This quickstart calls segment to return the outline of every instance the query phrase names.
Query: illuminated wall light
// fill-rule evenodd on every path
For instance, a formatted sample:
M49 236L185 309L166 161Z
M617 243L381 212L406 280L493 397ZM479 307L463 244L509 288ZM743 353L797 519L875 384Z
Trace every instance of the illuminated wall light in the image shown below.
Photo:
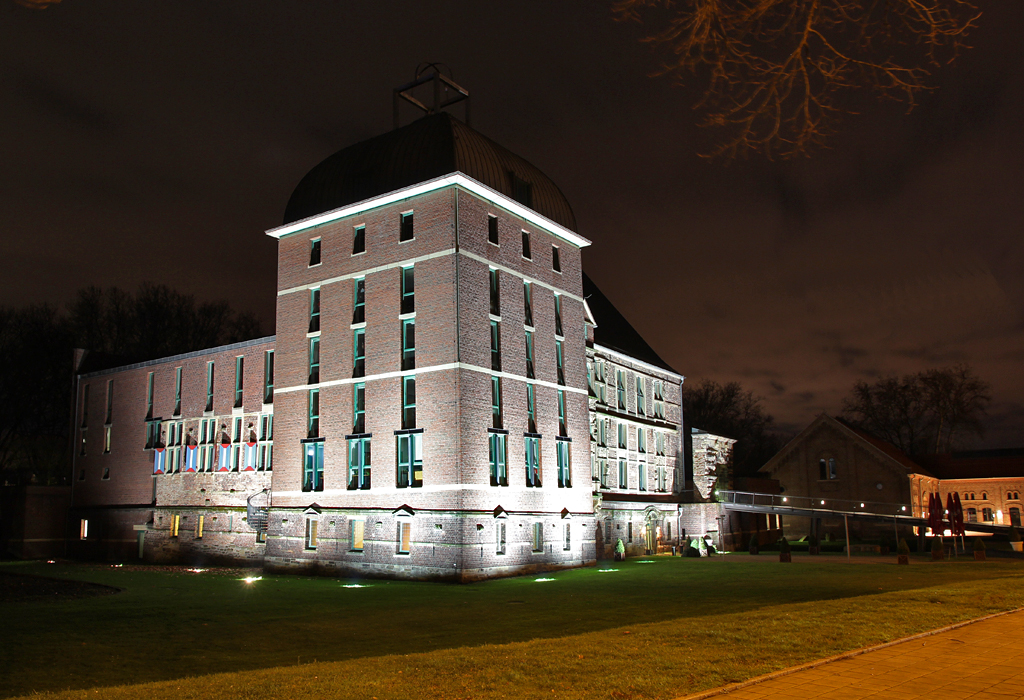
M864 503L860 503L860 507L863 508L865 507L865 504Z
M781 500L783 500L783 502L788 502L788 497L785 497Z
M904 505L902 508L902 511L906 511L906 507Z
M821 505L824 505L826 501L822 500L820 502Z

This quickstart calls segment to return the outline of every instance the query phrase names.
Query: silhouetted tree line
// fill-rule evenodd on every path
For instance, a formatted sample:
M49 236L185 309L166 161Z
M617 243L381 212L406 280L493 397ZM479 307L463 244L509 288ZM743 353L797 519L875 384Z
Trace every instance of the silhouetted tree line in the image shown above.
M738 476L753 476L782 446L785 438L776 431L773 417L765 411L759 398L736 382L722 384L709 380L704 380L694 386L683 386L684 443L684 455L688 468L687 477L692 478L692 444L690 428L695 427L710 433L736 439L733 457L733 475Z
M197 302L195 298L164 286L145 283L134 293L115 288L90 287L80 290L63 311L45 303L17 309L0 305L0 483L64 483L69 476L68 438L72 400L73 356L75 347L87 350L109 367L173 355L260 337L260 325L253 313L233 311L227 302Z
M927 370L914 374L881 378L874 383L858 382L844 404L844 416L853 424L894 445L909 455L949 452L963 447L966 439L984 434L983 418L991 400L989 384L976 376L969 365L959 364L951 367Z

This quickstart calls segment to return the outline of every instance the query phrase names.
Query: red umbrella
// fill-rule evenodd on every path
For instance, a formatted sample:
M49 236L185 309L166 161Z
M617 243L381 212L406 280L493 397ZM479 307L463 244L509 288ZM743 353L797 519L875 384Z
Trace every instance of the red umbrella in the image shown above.
M955 506L952 493L948 493L946 501L946 514L952 536L955 536L957 532L957 528L955 514Z
M956 535L965 536L964 519L964 514L960 498L958 492L953 492L955 512L954 513L955 527L954 534Z
M936 517L938 510L936 504L936 495L933 493L929 493L928 518L927 517L928 527L932 530L932 534L935 534L937 528Z

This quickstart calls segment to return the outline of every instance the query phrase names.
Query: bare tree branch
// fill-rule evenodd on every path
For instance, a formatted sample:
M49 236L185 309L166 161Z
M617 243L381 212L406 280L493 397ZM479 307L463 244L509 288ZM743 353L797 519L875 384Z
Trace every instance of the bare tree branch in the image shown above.
M905 102L912 109L919 92L929 89L929 67L954 59L981 13L967 0L619 0L613 7L618 18L660 27L644 40L668 50L672 56L658 73L693 80L704 86L703 95L694 107L702 114L701 125L724 128L730 135L706 156L735 156L751 151L786 157L805 155L815 147L824 146L838 116L845 111L840 102L841 94L867 88L882 98Z

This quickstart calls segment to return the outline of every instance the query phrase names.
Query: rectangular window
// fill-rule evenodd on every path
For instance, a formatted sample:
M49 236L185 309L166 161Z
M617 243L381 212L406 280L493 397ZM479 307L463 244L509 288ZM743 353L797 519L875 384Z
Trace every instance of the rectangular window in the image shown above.
M526 387L527 411L528 423L527 432L537 433L536 424L535 399L535 388L533 384L527 384Z
M624 489L628 488L627 467L627 462L624 460L619 460L618 467L618 486L620 489Z
M531 327L535 326L534 325L532 309L532 284L524 281L524 325Z
M305 492L324 491L324 473L323 469L324 445L322 441L304 443L304 452L303 477L302 489Z
M317 238L310 241L310 254L309 267L321 264L321 239Z
M274 393L274 350L267 350L264 356L264 377L263 404L272 404Z
M644 389L645 382L644 378L639 375L635 376L636 398L636 408L637 414L642 416L646 415L645 387Z
M150 420L153 416L154 392L154 373L149 371L147 378L147 412L146 416Z
M500 322L492 320L490 324L491 358L491 369L494 371L501 371L500 338Z
M617 444L620 449L627 449L627 427L625 423L619 422L617 428L617 433L618 439Z
M179 537L180 519L180 515L172 515L170 525L170 537L175 538Z
M423 486L422 443L422 433L413 433L409 434L402 434L397 436L397 477L396 484L398 488L419 487Z
M633 523L628 521L627 526L627 542L632 544L633 540Z
M102 475L101 480L108 480L110 479L109 468L104 468L103 471Z
M638 465L638 487L640 491L647 491L647 468L645 463L641 462Z
M557 383L564 386L565 384L564 364L563 343L560 339L555 341L556 357L556 365Z
M414 319L407 319L402 321L402 345L401 370L410 370L415 368L415 323Z
M526 370L526 376L531 379L535 378L534 358L533 337L533 333L529 331L525 331L525 338Z
M319 370L320 372L320 337L316 336L308 339L308 384L314 384L319 383L320 379Z
M353 425L352 434L362 434L366 432L365 427L365 383L358 383L353 385Z
M105 418L105 424L110 425L112 422L112 415L114 392L114 380L108 380L107 385L107 396Z
M403 521L398 524L398 554L409 554L411 550L411 522Z
M233 422L233 442L237 444L241 442L242 438L242 417L236 417Z
M607 432L608 424L607 420L597 419L597 442L598 446L607 446Z
M358 278L354 280L354 288L353 311L352 324L359 324L365 322L365 278Z
M174 407L172 415L177 416L181 416L181 403L182 381L182 367L177 367L175 371L175 390Z
M625 400L626 390L625 373L621 370L616 370L617 384L617 405L619 409L626 410L626 398Z
M320 331L320 302L321 292L320 288L310 289L309 310L309 317L308 332L312 333Z
M490 307L490 314L493 316L500 316L501 312L500 307L500 292L498 270L494 269L490 269L489 275Z
M350 551L363 551L364 547L364 533L365 521L361 520L350 520Z
M401 314L413 313L415 310L415 296L414 267L410 266L401 268L401 276L400 285L401 289L400 310Z
M540 438L536 437L525 437L525 455L526 487L540 487L541 483L540 458L541 458L540 445Z
M558 476L558 488L571 488L571 469L570 448L571 444L566 440L557 440L556 445Z
M355 255L365 252L365 225L354 227L353 246L352 254Z
M261 417L261 431L259 441L259 452L257 470L262 471L271 471L273 459L273 414L266 414Z
M489 433L490 486L508 486L507 469L507 435L499 433Z
M366 490L371 488L371 443L369 437L348 440L349 461L349 469L348 490Z
M647 453L647 448L646 431L642 428L637 427L637 449L639 453Z
M664 456L666 454L665 441L665 434L660 432L655 434L656 440L656 455L660 456Z
M559 435L563 437L567 436L566 412L565 397L565 392L561 390L557 392L559 427Z
M488 219L488 241L495 245L499 245L498 222L497 217L489 214Z
M195 534L195 539L203 539L204 523L204 515L198 515L197 520Z
M532 530L532 552L539 552L543 551L543 522L534 522Z
M563 551L571 551L571 542L570 523L566 521L563 525Z
M552 269L557 272L561 272L560 259L560 252L558 246L552 246Z
M353 378L359 378L365 376L365 328L360 328L353 331Z
M88 527L89 521L86 519L80 519L80 539L85 541L88 537Z
M564 336L562 321L562 316L561 301L562 297L559 293L554 296L555 304L555 332L557 336Z
M496 554L503 555L506 553L506 522L498 520L495 524Z
M109 454L111 450L112 432L112 425L104 425L104 453Z
M501 381L500 377L491 377L492 414L492 427L500 430L503 426L502 399L501 394Z
M212 361L207 362L206 385L206 398L205 411L209 412L213 411L214 383L214 362Z
M318 519L315 517L307 517L305 521L305 549L310 550L316 550L318 543Z
M400 221L400 242L413 240L414 236L414 226L413 213L411 212L401 214Z
M234 404L234 408L242 408L243 404L244 372L244 356L237 356L235 366L235 381Z
M601 487L605 488L609 488L609 474L608 463L606 459L600 459L598 462L599 478Z
M665 415L664 406L664 401L663 382L659 380L655 380L653 383L653 413L655 418L664 419Z
M528 259L532 259L530 244L530 233L524 230L522 232L522 257Z
M667 471L665 467L659 466L657 469L657 487L659 491L663 492L667 491Z
M315 389L308 392L308 410L307 433L307 438L315 438L319 437L319 417L320 413L319 400L319 390Z
M605 364L599 361L595 363L595 383L596 397L599 404L605 405L607 402L606 394L607 386L605 371Z
M402 429L412 429L416 427L416 398L415 377L410 376L402 377Z

